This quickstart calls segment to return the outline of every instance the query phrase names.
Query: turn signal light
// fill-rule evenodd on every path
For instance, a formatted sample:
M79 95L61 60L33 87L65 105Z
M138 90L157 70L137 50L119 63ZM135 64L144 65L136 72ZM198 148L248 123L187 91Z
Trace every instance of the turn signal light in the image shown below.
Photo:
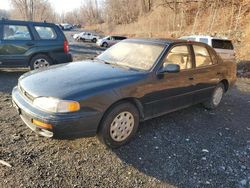
M48 129L52 129L52 125L50 124L45 123L38 120L32 119L32 123L42 128Z
M78 111L80 108L80 104L77 102L69 102L68 105L68 111L73 112L74 111Z

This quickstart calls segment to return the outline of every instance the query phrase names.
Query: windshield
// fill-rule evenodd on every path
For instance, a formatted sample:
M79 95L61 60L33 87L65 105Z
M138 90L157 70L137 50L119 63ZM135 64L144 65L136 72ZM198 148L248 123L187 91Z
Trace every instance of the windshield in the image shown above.
M164 46L149 44L130 42L120 42L107 50L103 53L97 57L97 60L101 60L105 62L105 63L114 64L118 66L124 66L135 69L144 70L149 70L153 65L163 50Z

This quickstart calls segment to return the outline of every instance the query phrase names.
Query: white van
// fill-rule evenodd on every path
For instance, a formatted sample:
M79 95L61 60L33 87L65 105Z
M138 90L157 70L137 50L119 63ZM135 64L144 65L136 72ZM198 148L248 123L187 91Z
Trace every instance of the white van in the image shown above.
M215 50L221 57L224 61L231 61L235 62L236 60L234 47L231 40L224 38L218 38L209 36L197 35L194 35L190 36L184 36L179 38L182 39L186 40L195 41L205 43L209 45L215 49Z

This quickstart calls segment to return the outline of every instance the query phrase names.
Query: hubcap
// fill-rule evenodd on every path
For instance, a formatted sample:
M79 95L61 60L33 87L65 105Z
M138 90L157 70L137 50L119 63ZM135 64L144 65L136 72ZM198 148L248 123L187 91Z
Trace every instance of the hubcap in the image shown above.
M37 59L34 63L34 69L40 69L38 68L48 67L50 65L48 61L44 59Z
M123 141L129 137L134 127L134 119L133 115L129 112L125 111L126 112L122 112L115 117L111 124L110 129L110 135L113 140L119 142Z
M220 102L222 98L223 94L223 88L219 87L215 90L213 97L213 102L215 106L219 105Z

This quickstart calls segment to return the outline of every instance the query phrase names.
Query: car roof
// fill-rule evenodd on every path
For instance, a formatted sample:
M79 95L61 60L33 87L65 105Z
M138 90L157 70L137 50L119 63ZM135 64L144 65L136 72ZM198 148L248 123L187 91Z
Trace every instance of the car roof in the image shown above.
M180 37L180 39L184 38L182 39L187 38L205 38L210 39L225 40L231 40L225 37L220 37L222 38L218 37L215 37L207 35L191 35L189 36L184 36Z
M40 22L28 21L15 20L3 19L1 21L0 19L0 23L3 22L1 23L16 24L31 24L29 23L33 24L37 24L52 25L56 25L53 23L49 23L45 21L44 22Z
M164 46L172 44L186 43L189 44L200 44L206 46L208 45L205 44L200 42L184 40L182 39L163 39L149 38L151 39L147 38L134 38L130 39L123 40L125 41L132 42L144 43L160 45L164 45Z

